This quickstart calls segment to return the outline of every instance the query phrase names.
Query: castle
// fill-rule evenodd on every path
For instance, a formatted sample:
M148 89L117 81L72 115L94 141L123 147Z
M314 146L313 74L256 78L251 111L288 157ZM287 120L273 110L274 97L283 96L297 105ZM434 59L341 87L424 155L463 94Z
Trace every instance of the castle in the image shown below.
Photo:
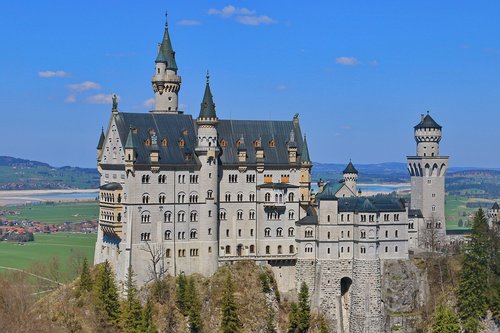
M152 82L155 99L155 109L147 113L130 113L120 112L115 98L107 130L102 132L97 149L98 170L101 175L99 229L95 252L95 264L108 259L114 267L118 281L124 281L128 266L132 266L141 285L166 274L172 275L197 273L210 276L222 265L240 260L250 260L272 268L281 292L293 291L304 281L311 290L313 308L322 310L338 332L382 332L381 265L384 260L407 259L410 247L420 247L420 237L425 229L445 230L444 209L444 178L448 158L438 156L442 128L427 114L415 128L417 154L408 158L408 166L411 177L411 204L408 208L402 200L389 196L362 197L357 190L358 172L352 163L347 164L341 182L321 184L315 194L311 188L311 160L306 139L302 134L298 115L287 121L270 121L224 120L217 117L208 75L199 114L196 118L179 110L178 99L181 82L167 24L157 57Z

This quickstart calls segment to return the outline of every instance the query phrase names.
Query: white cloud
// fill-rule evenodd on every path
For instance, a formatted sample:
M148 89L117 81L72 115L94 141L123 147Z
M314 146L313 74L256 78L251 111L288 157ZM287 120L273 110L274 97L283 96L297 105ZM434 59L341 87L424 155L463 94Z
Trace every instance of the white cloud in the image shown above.
M39 71L38 74L39 77L47 78L56 77L68 77L69 75L69 73L60 70L58 71L51 71L48 70L44 71Z
M71 94L67 96L65 100L66 103L75 103L76 101L76 96L73 94Z
M201 22L197 20L179 20L181 21L177 21L178 26L179 25L190 26L196 26L201 25Z
M232 5L228 5L220 9L212 8L208 10L208 14L218 16L222 18L228 18L233 17L238 22L245 25L250 25L255 26L263 24L269 24L276 23L276 21L268 16L264 15L256 15L256 10L245 8L239 8Z
M101 89L101 86L97 83L90 81L84 81L84 82L77 84L72 84L68 85L68 88L73 91L84 91L88 90Z
M92 104L111 104L112 102L112 100L113 94L97 94L95 95L94 95L87 97L86 102ZM117 96L117 100L118 102L122 99L121 98L118 94Z
M270 24L276 23L277 22L268 16L262 15L260 16L239 16L235 19L240 23L246 25L250 25L255 26L265 24L265 25Z
M143 102L143 106L147 108L155 106L154 105L154 98L149 98L151 99L148 99Z
M336 58L336 63L338 64L352 66L350 65L355 65L359 64L359 61L354 57L340 57Z

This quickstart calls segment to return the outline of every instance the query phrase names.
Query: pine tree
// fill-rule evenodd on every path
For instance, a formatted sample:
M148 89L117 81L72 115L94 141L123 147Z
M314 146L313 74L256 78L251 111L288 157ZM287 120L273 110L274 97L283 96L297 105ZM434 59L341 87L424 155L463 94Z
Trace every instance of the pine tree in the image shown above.
M182 272L177 278L177 286L176 291L177 305L180 311L184 316L188 316L189 307L188 288L188 284L186 276Z
M488 306L488 262L489 251L488 246L488 230L487 221L481 208L475 216L472 232L466 245L462 263L462 270L459 283L458 293L458 311L467 333L473 333L478 332L479 320L485 317Z
M289 328L288 332L292 333L296 333L300 331L298 331L299 323L299 309L296 303L291 303L291 306L289 314Z
M153 303L151 298L149 297L144 308L142 319L141 331L145 333L156 333L157 329L153 321Z
M122 302L121 311L121 326L125 332L133 333L138 331L142 324L142 307L139 300L137 298L137 289L136 284L134 278L134 273L130 265L127 272L125 287L126 299Z
M120 305L119 305L117 289L112 269L107 259L104 263L99 266L94 288L94 293L96 300L98 310L104 314L106 320L110 323L116 325L118 322L120 311Z
M83 260L80 277L79 284L78 286L80 294L84 292L88 292L92 290L92 286L93 282L91 277L87 259L86 256Z
M189 307L188 311L190 332L193 333L198 333L202 331L201 306L201 305L197 291L194 278L190 277L187 284L187 299L189 299Z
M309 325L310 316L309 293L308 285L304 282L302 282L300 290L298 297L299 298L298 309L298 332L307 332Z
M323 317L321 320L319 329L319 333L330 333L331 331L325 319Z
M237 307L234 298L234 288L230 273L228 271L226 281L226 287L223 292L222 301L222 316L221 329L223 333L235 333L239 332L242 327L238 314Z
M433 316L433 320L432 333L460 333L460 322L458 317L451 308L441 303L436 310Z

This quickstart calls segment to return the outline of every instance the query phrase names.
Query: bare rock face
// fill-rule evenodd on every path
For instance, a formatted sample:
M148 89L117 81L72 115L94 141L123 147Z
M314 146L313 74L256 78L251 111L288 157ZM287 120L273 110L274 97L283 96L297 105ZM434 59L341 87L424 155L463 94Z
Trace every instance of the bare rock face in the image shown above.
M420 307L424 306L429 294L429 289L426 270L419 268L414 260L385 260L382 269L382 287L381 292L384 305L385 328L385 332L397 332L406 333L415 332L418 325L421 319L418 311Z

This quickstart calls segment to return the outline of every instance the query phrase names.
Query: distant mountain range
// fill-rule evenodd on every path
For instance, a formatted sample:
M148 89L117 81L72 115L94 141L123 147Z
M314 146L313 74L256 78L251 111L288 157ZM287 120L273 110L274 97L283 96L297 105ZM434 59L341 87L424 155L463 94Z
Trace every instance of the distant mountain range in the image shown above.
M97 188L99 184L99 174L95 168L83 168L66 166L62 167L53 167L46 163L0 155L0 190L56 189ZM464 191L473 189L473 193L486 193L490 196L498 194L497 198L500 198L500 168L489 169L473 167L453 167L449 170L446 184L448 192L464 194ZM390 163L366 164L356 164L355 166L359 172L359 183L405 183L411 181L405 163L389 162ZM317 182L320 178L326 181L339 181L346 164L332 163L313 163L313 181Z

